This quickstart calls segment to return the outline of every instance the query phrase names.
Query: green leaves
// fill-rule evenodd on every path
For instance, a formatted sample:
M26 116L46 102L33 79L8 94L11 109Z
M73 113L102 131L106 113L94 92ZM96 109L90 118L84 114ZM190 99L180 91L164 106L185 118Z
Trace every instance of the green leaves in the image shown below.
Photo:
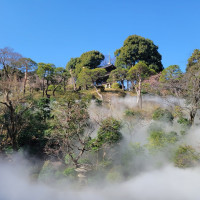
M105 75L106 74L106 70L101 68L91 69L86 68L84 67L82 71L78 74L77 84L78 86L87 87L87 86L94 85L94 84L98 79L99 78Z
M169 110L160 108L157 108L154 112L152 117L153 119L154 120L166 122L172 122L174 118L172 114Z
M89 51L84 53L78 58L71 58L69 62L67 63L66 68L66 69L71 70L74 72L75 72L76 78L80 72L81 72L83 68L94 69L98 66L99 66L101 62L104 58L104 55L98 51L92 50L94 51Z
M126 80L127 72L129 70L122 68L120 68L120 67L112 71L111 72L109 76L109 80L112 82L118 81L122 81Z
M162 58L158 51L158 48L151 40L143 38L143 37L135 35L131 35L124 41L124 45L119 49L115 51L116 61L115 65L119 67L122 67L129 68L135 65L135 63L139 62L140 61L144 61L147 65L151 65L155 66L151 69L153 69L157 72L163 71L163 67L161 62L161 58Z
M128 80L134 81L138 81L140 79L142 80L147 77L155 73L155 71L151 69L151 71L148 67L144 62L139 62L128 71L128 77L127 75Z
M193 53L192 52L192 56L188 59L188 62L186 70L187 71L193 66L199 63L200 63L200 49L195 49Z
M122 135L119 130L121 129L121 122L111 117L102 121L100 129L99 128L97 139L98 143L102 144L102 145L106 143L111 144L117 143L122 139Z
M53 75L55 69L55 65L48 63L49 64L43 63L38 63L38 68L37 73L40 78L51 79Z
M163 70L162 72L159 80L164 83L168 81L171 81L180 80L180 79L182 76L183 75L179 66L177 65L170 65L170 66Z

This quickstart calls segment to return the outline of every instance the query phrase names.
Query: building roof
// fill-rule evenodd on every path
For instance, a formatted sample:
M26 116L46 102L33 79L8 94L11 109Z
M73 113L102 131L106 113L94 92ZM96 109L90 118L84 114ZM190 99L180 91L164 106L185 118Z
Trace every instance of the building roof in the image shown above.
M99 67L104 69L109 67L113 67L117 68L112 64L108 64L104 66L101 66Z

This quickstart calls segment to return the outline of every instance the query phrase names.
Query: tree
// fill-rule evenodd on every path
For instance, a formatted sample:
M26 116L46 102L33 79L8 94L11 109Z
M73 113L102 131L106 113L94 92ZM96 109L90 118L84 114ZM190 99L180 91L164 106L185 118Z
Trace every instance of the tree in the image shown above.
M183 74L179 66L177 65L170 65L170 66L166 68L162 71L159 81L160 79L160 82L167 83L170 79L170 81L173 80L175 81L180 79L181 78Z
M65 93L66 89L66 82L69 78L70 77L70 73L68 71L61 67L57 67L59 68L55 68L54 71L54 76L51 80L51 81L53 85L53 96L55 96L55 92L58 87L62 85L63 85L63 89Z
M1 126L6 135L6 142L11 143L13 149L16 150L18 149L18 138L23 129L27 126L29 120L25 117L27 112L29 111L32 106L32 103L28 100L29 98L23 95L22 96L23 90L21 90L21 81L17 80L10 75L8 75L9 78L4 79L0 81L0 108L1 112L0 121Z
M79 61L79 58L77 57L75 58L71 58L69 62L67 63L66 68L68 71L73 70L75 70L75 68Z
M50 83L54 77L54 75L55 65L48 63L49 64L43 63L38 63L38 68L37 73L40 78L42 78L42 82L43 98L45 93L47 97L49 97L48 92L48 90ZM45 84L45 79L46 81L46 87Z
M74 88L74 92L76 89L76 77L75 70L76 66L79 62L80 61L78 57L74 58L71 58L69 62L68 62L66 66L66 70L70 72L71 77L73 86Z
M90 85L94 87L98 95L101 99L102 100L103 98L101 94L99 93L96 85L96 81L101 77L102 77L106 74L106 70L101 68L89 69L85 68L79 73L77 81L77 85L81 86L87 89L87 86Z
M124 80L126 80L126 78L128 70L120 67L112 71L111 72L109 76L109 80L113 82L117 81L121 81L120 82L122 86L123 91L125 89L124 86Z
M120 131L120 130L122 127L122 126L121 122L112 117L109 117L105 119L100 123L100 127L97 134L97 137L89 141L89 146L95 151L97 151L97 156L98 156L97 160L97 164L98 164L99 154L100 151L103 151L102 155L104 160L105 155L107 154L106 150L110 150L113 146L118 145L122 139L122 135ZM113 150L116 151L116 149ZM112 157L113 159L113 154Z
M179 167L180 168L186 168L191 167L198 164L200 159L199 155L193 147L189 145L180 145L175 152L174 158L173 158L175 166Z
M2 68L2 76L4 79L4 80L11 77L15 73L16 67L17 69L19 59L22 58L21 54L17 53L18 52L14 52L14 50L10 48L6 47L2 49L0 49L0 64Z
M178 87L174 87L177 86L178 86L182 77L183 77L183 74L179 66L177 65L170 65L170 66L166 68L163 70L159 79L159 82L163 84L161 85L163 88L164 89L169 90L171 94L176 94L176 96L179 96L181 91L182 90Z
M78 75L77 81L77 85L83 87L81 88L87 89L88 86L90 85L90 86L92 85L91 70L87 68L83 68L83 69Z
M89 120L89 115L87 111L87 104L83 100L77 101L75 96L70 93L70 96L66 96L66 101L58 102L54 102L52 109L52 115L53 117L51 123L51 128L47 137L48 141L46 145L45 150L46 154L63 162L66 155L68 155L76 168L80 166L79 160L83 155L87 151L89 151L88 143L91 139L91 135L94 129L93 129Z
M24 73L24 82L23 91L25 95L26 90L26 86L28 78L28 72L31 71L36 70L37 64L36 62L29 58L20 58L18 61L18 66L20 70Z
M142 87L142 80L143 80L149 76L155 73L156 72L152 69L149 69L147 65L143 62L139 62L128 71L128 80L130 80L136 91L137 95L137 103L141 109L142 107L142 93L141 95Z
M190 68L191 67L194 65L198 64L200 61L200 50L199 49L195 49L192 54L190 58L189 57L187 66L186 70L187 72Z
M200 107L200 62L196 62L195 64L193 63L187 70L185 74L182 74L179 67L175 65L170 66L163 71L160 80L164 82L163 86L161 86L165 89L170 91L172 95L176 95L178 98L182 98L186 100L186 101L184 106L180 105L182 109L189 113L190 122L191 126L194 122L194 119L196 115L197 111Z
M197 111L200 107L200 62L197 63L189 68L183 77L180 81L179 86L177 86L181 88L181 96L186 99L186 103L188 104L188 107L185 109L189 110L190 122L192 124L194 123L194 119L196 115Z
M83 68L84 67L90 69L94 69L98 66L99 66L101 62L104 58L104 55L98 51L92 50L94 51L89 51L82 54L79 58L79 60L77 64L76 63L75 71L76 77L80 73Z
M140 36L134 35L130 35L124 42L123 46L115 51L116 60L115 65L119 67L129 68L134 66L134 65L140 61L142 61L146 63L151 68L157 72L163 71L163 67L161 61L162 57L158 51L158 46L157 46L150 40Z

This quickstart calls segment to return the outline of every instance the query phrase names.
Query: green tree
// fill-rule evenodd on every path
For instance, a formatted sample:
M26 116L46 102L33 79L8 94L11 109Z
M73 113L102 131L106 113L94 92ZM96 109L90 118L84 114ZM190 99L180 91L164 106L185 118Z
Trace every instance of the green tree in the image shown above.
M152 115L153 120L156 120L166 122L172 122L174 118L172 114L169 110L160 108L157 108L153 113L153 117Z
M54 71L54 76L51 80L53 87L53 96L55 96L55 92L57 89L57 88L61 87L62 84L63 88L64 92L66 92L66 83L70 76L71 76L69 72L70 71L68 71L65 69L61 67L57 67L59 68L55 68Z
M103 99L102 95L99 93L96 85L96 82L98 79L106 74L106 70L101 68L97 68L93 69L83 68L83 70L79 73L77 81L77 85L82 87L86 89L87 89L88 86L93 86L95 89L98 95L101 99Z
M200 157L199 155L193 147L189 145L180 145L176 151L175 150L174 161L175 166L182 168L192 167L193 166L199 162Z
M89 119L89 115L87 111L87 103L81 99L80 101L76 101L76 96L70 94L64 97L66 99L59 102L55 102L52 105L52 119L50 122L51 129L48 132L47 138L48 140L46 144L45 151L50 157L53 157L63 162L64 162L66 154L68 155L75 166L75 167L79 167L80 165L79 161L85 152L89 150L88 143L91 139L91 135L94 129L92 127Z
M166 82L174 80L173 81L179 80L182 76L183 74L179 66L177 65L170 65L170 66L166 68L162 71L159 81L160 79L160 82L166 83Z
M76 66L80 61L81 60L77 57L75 58L71 58L69 62L68 62L66 66L66 70L70 72L72 83L74 88L74 92L76 89L76 81L77 75L76 77L75 70Z
M20 58L18 61L19 68L24 74L24 82L23 91L25 95L26 91L26 87L28 78L28 72L31 71L36 70L37 64L36 62L29 58Z
M157 46L150 40L140 36L136 35L130 35L124 42L123 46L115 51L116 60L115 65L119 67L129 68L134 66L134 65L140 61L146 62L145 63L149 66L151 66L151 69L156 70L154 71L159 72L163 70L163 67L161 61L162 57L158 51L158 46Z
M155 73L156 72L152 69L149 69L147 65L143 62L139 62L128 71L128 74L127 79L130 80L136 91L137 95L137 103L141 109L142 107L142 93L141 95L142 87L142 81L149 76Z
M97 141L101 147L101 145L103 145L107 144L111 145L114 144L119 143L120 140L121 142L122 136L120 130L122 127L121 122L117 120L112 117L109 117L101 122L101 125L97 135Z
M81 88L87 89L87 87L92 85L91 70L87 68L84 67L82 71L78 74L77 83L77 85L83 87Z
M128 70L124 68L119 67L119 68L116 69L112 71L111 72L109 76L109 80L112 82L120 81L119 82L121 83L123 91L125 89L124 86L124 80L126 80Z
M71 58L69 62L67 63L66 68L68 71L73 70L75 70L76 65L79 63L79 58L77 57L75 58Z
M172 131L170 132L166 132L163 130L159 128L156 130L157 129L153 130L150 131L150 135L148 139L149 143L148 146L150 150L162 149L162 148L166 147L170 144L173 144L178 141L178 137L177 133Z
M195 49L192 54L190 58L189 57L188 62L186 70L187 71L191 68L189 67L193 67L191 66L198 64L196 63L200 63L200 50L199 49Z
M100 127L97 134L97 137L89 141L89 146L90 146L92 150L97 152L97 164L98 166L99 158L99 154L103 155L102 156L102 160L104 160L106 155L108 154L110 150L114 150L116 153L116 149L111 148L119 144L122 139L122 135L120 131L120 130L122 127L122 125L120 121L112 117L109 117L105 119L100 123ZM113 157L112 155L111 157Z
M80 56L78 60L80 61L76 64L75 71L76 77L80 73L83 68L84 67L90 69L94 69L98 66L99 66L101 62L104 58L104 55L98 51L92 50L94 51L89 51L84 53Z
M48 63L49 64L43 63L38 63L38 68L37 73L40 78L42 78L42 82L43 96L43 98L45 93L47 97L49 97L48 93L48 89L51 82L54 77L54 75L55 65ZM46 85L45 83L46 80Z

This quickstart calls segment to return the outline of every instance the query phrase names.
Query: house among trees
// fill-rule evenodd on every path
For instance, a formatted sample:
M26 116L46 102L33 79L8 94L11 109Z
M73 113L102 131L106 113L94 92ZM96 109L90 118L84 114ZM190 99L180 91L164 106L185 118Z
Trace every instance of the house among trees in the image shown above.
M107 88L111 88L111 83L107 82L107 81L112 70L115 70L116 68L114 65L109 62L107 65L99 67L106 70L106 74L102 77L99 78L96 83L98 84L96 85L104 85L106 89Z

